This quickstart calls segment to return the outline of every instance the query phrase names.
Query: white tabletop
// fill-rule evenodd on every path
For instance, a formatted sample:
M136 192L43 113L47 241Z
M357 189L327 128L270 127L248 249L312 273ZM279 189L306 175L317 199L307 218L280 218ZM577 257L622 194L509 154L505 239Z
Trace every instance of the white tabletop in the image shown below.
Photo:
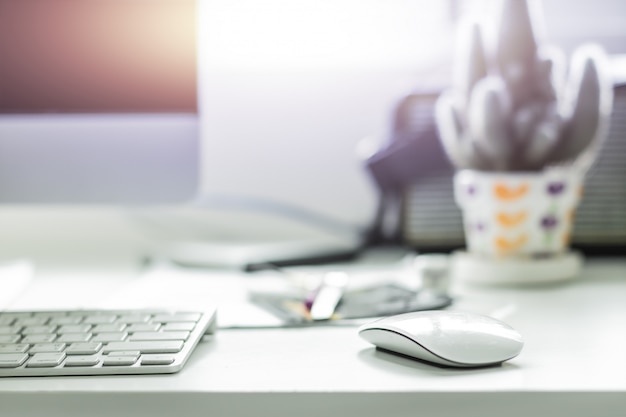
M453 308L476 311L503 319L523 335L526 345L519 356L501 366L481 369L453 369L436 367L376 350L358 336L354 326L284 329L224 329L203 341L181 373L170 375L85 377L0 378L0 416L78 415L189 416L203 415L254 416L386 415L475 416L621 416L626 414L626 259L587 259L581 278L560 285L498 288L455 285L453 289L456 300ZM68 276L53 275L46 278L36 278L29 296L33 297L42 291L75 284ZM105 277L93 277L88 286ZM119 274L118 280L129 278Z

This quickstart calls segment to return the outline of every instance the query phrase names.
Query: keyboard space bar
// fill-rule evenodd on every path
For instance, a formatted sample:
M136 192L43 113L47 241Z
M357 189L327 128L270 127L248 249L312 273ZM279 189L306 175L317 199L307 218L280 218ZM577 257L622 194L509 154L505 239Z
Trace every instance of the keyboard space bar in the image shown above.
M129 341L125 342L111 342L104 346L103 352L106 353L117 351L139 351L142 353L175 353L180 351L184 345L184 341Z

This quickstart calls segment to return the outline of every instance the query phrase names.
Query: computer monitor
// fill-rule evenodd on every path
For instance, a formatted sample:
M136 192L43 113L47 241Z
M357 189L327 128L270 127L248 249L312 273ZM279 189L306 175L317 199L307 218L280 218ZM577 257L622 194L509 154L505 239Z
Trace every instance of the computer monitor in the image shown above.
M197 99L196 0L0 0L0 203L110 203L130 204L179 202L193 197L197 188L199 169L199 123Z

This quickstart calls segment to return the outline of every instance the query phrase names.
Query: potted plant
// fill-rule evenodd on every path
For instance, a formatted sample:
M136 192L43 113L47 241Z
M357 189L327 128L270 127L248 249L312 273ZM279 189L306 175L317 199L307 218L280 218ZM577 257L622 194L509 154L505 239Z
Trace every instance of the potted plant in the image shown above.
M460 29L454 83L437 99L436 120L443 146L450 160L458 169L455 175L455 199L463 211L467 249L461 256L462 267L457 270L468 279L491 282L534 282L575 277L581 259L568 249L575 208L582 195L584 177L594 158L605 134L612 106L612 85L608 73L606 54L598 45L582 45L573 54L569 68L565 68L564 55L559 49L538 44L527 2L523 0L503 0L492 54L487 52L484 26L468 21Z

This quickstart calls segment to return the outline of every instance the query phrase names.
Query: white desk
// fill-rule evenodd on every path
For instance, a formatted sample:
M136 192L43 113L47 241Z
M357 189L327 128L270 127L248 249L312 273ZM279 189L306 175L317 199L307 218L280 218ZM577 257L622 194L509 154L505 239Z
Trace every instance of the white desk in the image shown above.
M298 329L222 330L212 339L201 344L183 370L175 375L141 376L27 378L0 378L0 416L8 416L227 416L397 416L622 416L626 415L626 259L587 261L582 278L564 285L528 288L455 288L457 299L456 307L495 314L523 333L526 344L521 355L500 367L464 370L438 368L378 351L359 338L354 327L333 327ZM59 288L55 283L70 285L59 277L49 277L40 289Z

